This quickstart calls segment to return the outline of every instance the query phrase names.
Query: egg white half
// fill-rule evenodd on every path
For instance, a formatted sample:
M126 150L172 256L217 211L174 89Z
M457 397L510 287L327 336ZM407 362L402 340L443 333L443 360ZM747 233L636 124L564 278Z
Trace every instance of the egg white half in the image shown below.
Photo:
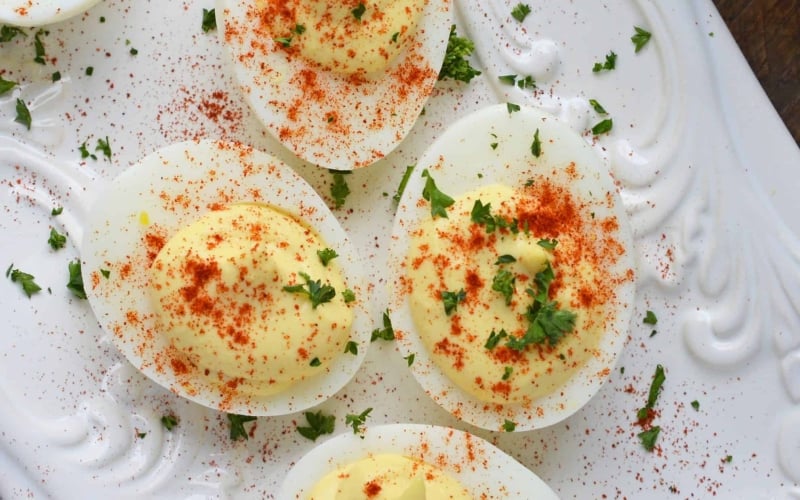
M39 0L31 2L30 0L0 0L0 23L26 27L36 27L59 22L84 12L99 2L99 0Z
M620 226L613 236L627 250L610 271L614 276L635 269L632 234L628 225L626 213L608 169L583 138L555 117L533 108L524 108L510 114L505 103L481 109L453 124L420 158L399 204L393 229L389 260L392 283L399 283L405 273L403 266L410 243L409 233L422 220L430 217L430 204L421 197L425 181L421 174L427 168L440 190L454 199L480 186L498 183L510 186L522 186L527 180L542 176L568 187L575 197L592 207L598 219L615 216ZM616 289L616 300L607 306L613 310L613 318L599 345L600 354L589 361L559 389L528 404L487 404L462 391L436 366L417 333L411 314L407 295L400 286L392 286L390 307L393 326L400 334L396 343L403 355L416 355L411 371L425 391L439 404L459 419L485 429L500 431L507 420L514 422L516 431L538 429L554 424L572 415L594 396L608 377L624 345L632 312L635 287L633 280L628 280ZM544 154L537 158L531 154L534 132L539 129ZM577 176L564 174L563 167L575 162Z
M544 481L509 455L485 440L469 433L447 427L419 424L386 424L366 428L363 434L343 433L315 447L297 462L288 473L278 496L278 500L305 500L315 485L322 477L338 468L371 455L387 453L403 455L426 462L441 469L464 486L475 498L510 499L533 498L544 500L555 500L559 498Z
M259 3L251 0L220 0L217 12L222 24L219 33L228 50L233 70L247 100L260 120L272 134L297 156L313 164L336 170L351 170L372 164L392 151L406 136L416 121L437 80L438 72L443 61L451 24L450 0L426 0L413 43L393 61L381 75L373 75L356 85L348 77L315 68L298 57L289 59L270 36L258 28ZM318 89L326 95L322 103L313 101L300 86L291 84L292 78L302 71L312 71L315 75ZM401 82L410 73L427 73L423 81L416 80L413 84ZM295 102L304 103L297 113L288 112ZM336 117L335 123L328 120L332 112Z
M82 274L88 298L100 324L131 363L156 382L178 394L203 405L231 413L251 415L279 415L300 411L320 403L334 394L352 378L366 355L370 337L370 317L367 284L357 252L336 219L314 189L289 167L267 154L239 144L204 141L177 143L155 152L117 177L98 197L89 218L82 246ZM156 227L167 238L214 207L237 202L254 202L272 205L298 217L316 230L328 246L339 254L336 260L348 286L356 295L351 340L358 343L358 354L342 353L320 374L299 383L285 392L270 396L240 395L224 403L219 390L203 380L192 380L193 389L187 390L170 369L158 368L157 357L165 351L168 341L155 330L155 315L149 296L149 251L143 239L148 228ZM111 270L107 279L100 273L102 269Z

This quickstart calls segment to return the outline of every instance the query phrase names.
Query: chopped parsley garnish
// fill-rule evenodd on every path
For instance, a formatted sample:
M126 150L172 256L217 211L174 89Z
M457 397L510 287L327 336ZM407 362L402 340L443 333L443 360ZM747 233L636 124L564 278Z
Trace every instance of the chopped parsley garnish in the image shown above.
M298 426L296 431L304 437L313 441L322 435L333 433L335 426L335 417L332 415L327 415L320 411L315 412L305 412L304 415L309 426Z
M399 32L396 32L392 34L391 38L391 42L393 43L397 43L399 35Z
M457 36L454 23L451 27L446 52L443 63L438 76L439 81L448 78L469 83L473 77L480 75L481 72L472 67L466 58L474 51L474 43L469 39Z
M138 49L132 47L129 51L130 55L134 56L138 55Z
M289 36L287 37L279 37L274 39L275 42L280 44L284 47L290 47L293 36Z
M66 286L78 299L87 299L82 277L81 272L81 263L79 259L68 263L69 280Z
M45 55L46 55L44 45L40 37L43 35L48 35L49 32L41 29L36 32L34 39L34 43L35 55L34 62L42 65L46 64Z
M484 225L487 233L491 233L498 229L507 229L514 233L518 233L517 220L510 221L499 215L495 216L491 214L491 203L484 205L480 200L476 200L470 214L471 221L480 225Z
M509 114L520 111L521 107L515 103L507 102L507 109Z
M0 75L0 95L4 94L9 91L13 89L17 84L16 82L12 81L4 80Z
M338 209L344 205L347 197L351 192L349 187L345 179L345 173L336 171L331 171L333 176L333 181L330 189L330 193L334 201L334 207Z
M256 420L257 417L253 416L232 414L228 413L227 417L230 429L229 434L231 440L236 441L242 439L246 440L249 439L248 433L244 427L244 423Z
M168 431L172 431L174 427L178 425L179 421L177 417L172 414L162 416L160 420L162 424Z
M0 29L0 43L10 41L18 35L25 37L27 37L27 33L24 32L21 28L13 26L3 25Z
M354 434L358 434L362 431L361 427L365 424L367 418L372 410L371 406L359 414L347 414L345 418L345 424L351 426Z
M146 432L138 432L137 435L138 438L141 439L145 438L147 434Z
M63 207L54 207L51 211L51 215L53 216L57 216L61 214L63 211Z
M312 367L316 367L321 366L321 361L318 357L314 357L310 362L309 365Z
M207 33L217 28L216 19L215 9L210 9L210 10L203 8L202 17L202 22L201 27L203 32Z
M441 298L443 302L446 315L449 315L456 310L459 302L463 302L466 297L466 293L464 289L462 289L457 292L445 291L441 291Z
M631 38L631 40L635 47L635 53L637 53L648 43L651 38L652 34L646 30L634 25L635 33Z
M665 379L665 373L662 365L658 364L655 370L649 391L646 405L637 411L637 418L641 421L647 419L650 410L654 407L660 391Z
M531 153L537 158L541 156L542 152L542 145L539 136L539 129L537 128L534 134L533 141L531 145Z
M518 79L516 83L517 87L521 89L536 88L536 83L532 76L529 75L525 77Z
M510 74L508 75L502 75L497 78L503 83L509 85L514 85L516 81L517 75Z
M13 282L19 283L23 291L29 299L34 294L41 291L41 287L34 281L35 277L28 273L23 272L18 269L14 268L13 264L6 270L6 276Z
M511 376L513 372L513 367L509 366L505 366L507 367L504 367L504 375L500 378L504 381L508 380Z
M407 361L407 365L410 367L414 362L415 358L415 354L413 353L412 353L402 359L404 359Z
M513 432L516 428L516 423L510 420L506 419L502 427L505 432Z
M355 301L356 299L355 293L350 289L346 289L342 292L342 296L345 303L349 303Z
M558 243L559 242L555 239L540 239L537 243L538 245L547 250L551 250L551 251L555 249Z
M89 151L86 145L86 142L83 142L79 148L79 150L82 159L90 158L94 160L97 160L97 156Z
M504 254L499 256L495 262L495 265L499 265L504 264L516 262L517 259L513 256L508 254Z
M371 333L371 343L378 339L383 340L390 341L395 339L395 336L388 310L383 313L382 320L383 324L383 328L374 329Z
M51 77L51 81L53 82L57 82L61 80L62 76L60 72L58 71L56 71L52 73Z
M613 126L613 119L607 118L593 126L591 130L594 135L598 135L610 132Z
M338 253L334 250L330 248L324 248L326 249L317 250L317 254L321 261L324 266L327 266L330 261L337 257L338 257Z
M363 15L366 11L366 7L363 2L359 2L358 6L350 11L357 20L361 21Z
M690 404L693 409L697 411L699 410L700 406L700 404L698 400L693 400Z
M722 460L727 463L731 463L733 459L733 457L732 455L728 455Z
M645 316L643 320L643 323L649 325L653 325L657 324L657 318L654 312L650 310L647 310Z
M660 426L653 426L651 428L641 432L637 435L641 442L643 447L648 451L652 451L655 447L656 441L661 430Z
M492 290L496 291L502 294L505 300L506 305L511 304L514 288L516 278L514 274L506 270L502 269L493 277Z
M329 285L323 285L320 280L312 280L310 276L304 272L298 272L298 275L306 281L305 285L288 285L283 287L283 290L292 293L298 293L307 295L311 302L313 310L323 303L330 302L335 296L335 289Z
M591 70L594 72L609 71L615 69L616 58L617 56L612 50L606 55L604 63L596 62Z
M426 178L425 185L422 192L423 199L430 202L431 206L430 212L432 217L440 216L446 218L448 217L446 209L454 203L454 199L440 191L437 187L434 180L426 168L422 173L422 176Z
M349 353L353 355L358 355L358 344L354 341L351 340L346 343L345 348L343 352L345 353Z
M106 279L108 279L110 276L110 270L106 269L100 269L100 272L102 276Z
M22 99L18 98L16 100L16 115L15 122L19 123L25 126L29 130L31 129L32 121L32 117L30 112L25 102Z
M593 109L599 114L604 115L608 113L598 101L594 99L590 99L589 102Z
M507 333L503 328L499 332L495 332L495 330L492 330L484 346L486 349L491 350L495 348L499 343L503 339L508 337Z
M67 240L66 236L59 233L55 228L51 228L49 237L47 241L50 246L53 250L57 250L63 248L65 245Z
M544 269L535 275L534 280L537 290L527 289L527 293L535 300L528 307L525 315L529 322L528 328L522 337L509 336L505 346L515 350L522 351L529 345L546 343L553 348L565 335L574 329L576 314L570 310L560 309L557 302L549 300L549 288L555 276L549 261Z
M304 25L300 24L296 24L294 29L292 30L295 34L299 35L303 34L306 30L306 28Z
M110 142L107 136L104 138L106 139L100 138L97 140L97 144L94 151L101 151L106 158L110 160L112 156L112 150L111 152Z
M523 22L527 15L531 13L531 9L529 5L521 3L519 3L512 9L511 14L512 17L519 22Z
M407 166L396 191L393 196L393 200L398 204L404 192L411 175L416 165Z

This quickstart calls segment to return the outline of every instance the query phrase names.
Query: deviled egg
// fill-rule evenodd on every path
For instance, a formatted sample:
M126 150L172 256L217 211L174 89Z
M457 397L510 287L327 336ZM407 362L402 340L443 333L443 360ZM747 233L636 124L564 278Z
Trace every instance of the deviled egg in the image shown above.
M251 107L272 135L299 157L311 163L337 170L351 170L374 163L394 149L408 133L419 115L436 82L446 49L451 21L449 0L386 0L331 2L323 1L223 0L221 12L224 28L219 31L230 54L235 74Z
M438 499L442 498L501 499L535 498L547 500L559 497L536 475L497 447L470 433L446 427L418 424L388 424L368 427L360 434L346 433L335 437L314 448L297 462L288 473L277 498L281 500L370 499Z
M98 0L0 0L0 23L26 27L37 27L62 21L79 14L89 9L99 2Z
M532 108L514 109L503 104L485 108L459 121L446 131L420 159L401 200L393 230L390 258L395 285L390 305L400 351L405 355L415 354L412 372L430 396L459 419L489 430L527 430L544 427L566 418L590 400L610 374L626 338L635 288L632 236L611 174L584 139L556 118Z
M209 407L237 414L270 415L296 412L324 401L347 383L359 367L369 345L368 304L359 258L339 224L314 190L290 168L266 154L238 144L206 141L175 144L158 151L117 177L95 203L83 241L82 271L87 294L99 321L125 356L147 376L178 394Z

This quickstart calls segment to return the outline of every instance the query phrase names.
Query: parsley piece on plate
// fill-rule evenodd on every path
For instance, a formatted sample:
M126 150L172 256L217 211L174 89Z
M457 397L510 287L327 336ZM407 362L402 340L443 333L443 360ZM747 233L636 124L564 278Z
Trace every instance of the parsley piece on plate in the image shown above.
M507 109L509 114L513 113L514 112L520 111L521 107L515 103L507 102Z
M660 426L654 426L650 428L637 434L637 435L646 451L651 451L655 448L655 444L661 430Z
M15 122L19 123L25 126L29 130L31 129L32 121L32 117L27 105L23 99L17 98L16 101L16 107L15 105L16 115Z
M53 250L57 250L62 248L65 246L67 239L65 235L59 233L55 228L51 228L49 237L47 241L50 246Z
M58 71L56 71L52 73L51 77L51 81L53 82L57 82L61 80L62 76L60 72Z
M354 341L351 340L346 343L345 348L343 352L345 353L349 353L353 355L357 355L358 353L358 344Z
M12 81L4 80L0 75L0 95L4 94L9 91L13 89L17 84L16 82Z
M298 426L296 430L304 437L310 440L314 441L322 435L333 433L335 426L335 417L332 415L327 415L320 411L315 412L305 412L304 415L309 426Z
M645 316L643 320L643 323L649 325L656 325L657 323L657 318L654 312L650 310L647 310Z
M305 280L305 285L285 285L282 290L292 293L298 293L307 295L311 301L313 310L323 303L330 302L335 296L335 289L329 285L323 285L320 280L312 280L308 274L300 271L298 275Z
M371 343L378 339L383 340L390 341L395 339L395 336L388 310L383 313L382 320L383 324L383 328L374 329L371 333Z
M466 293L464 289L462 289L457 292L445 291L441 291L441 298L443 302L446 315L449 315L456 310L459 302L463 302L466 297Z
M541 156L542 152L542 146L541 141L539 137L539 129L537 128L535 132L531 146L531 153L537 158Z
M635 47L635 53L637 53L650 41L652 34L648 31L634 25L635 33L631 38L631 40Z
M638 420L643 421L647 419L651 409L654 407L661 389L665 380L665 372L662 365L658 364L655 370L648 394L648 398L645 406L637 411L637 416Z
M97 141L97 146L95 147L95 151L101 151L106 158L110 160L112 156L111 145L110 147L110 142L107 136L104 138L106 139L100 138Z
M607 112L603 107L597 100L593 99L589 99L589 103L592 107L598 114L605 115L607 114Z
M457 36L455 25L451 25L447 48L443 63L438 76L439 81L448 78L469 83L473 77L480 75L481 72L472 67L467 58L474 50L474 43L469 39Z
M517 75L510 74L508 75L502 75L497 78L502 82L502 83L513 86L516 82Z
M699 412L700 404L698 400L693 400L690 404L693 409Z
M613 120L609 118L603 120L592 127L592 131L593 135L598 135L610 132L613 127Z
M609 71L615 69L616 57L618 56L611 50L605 57L604 63L596 62L591 70L596 73L603 71Z
M172 414L162 416L160 420L163 426L169 431L171 431L178 425L179 421L177 417L173 414Z
M14 268L13 264L6 270L6 276L13 282L19 283L27 297L29 298L34 294L41 291L41 287L35 283L35 277L32 275Z
M244 423L256 420L257 417L244 415L230 414L230 413L226 415L229 422L229 435L231 440L236 441L242 439L246 440L249 439L248 433L244 427Z
M86 145L86 141L79 147L79 151L82 159L90 158L94 160L97 160L97 156L89 151Z
M341 208L344 204L348 195L352 192L351 191L346 181L345 177L349 172L345 173L331 170L333 177L333 181L330 189L330 193L334 201L334 208Z
M510 420L506 419L502 427L505 432L513 432L516 428L516 423Z
M342 296L345 303L349 303L355 301L356 299L355 293L350 289L346 289L342 292Z
M66 286L78 299L85 299L87 298L81 273L81 263L79 259L68 263L69 280Z
M52 216L56 216L60 215L63 211L63 207L56 207L51 210L51 214Z
M34 43L35 55L34 62L42 65L46 64L45 56L46 56L44 45L41 39L41 35L48 35L50 31L46 31L41 29L36 32L34 39Z
M415 358L415 354L413 353L412 353L402 359L405 359L407 362L407 364L410 368L414 362Z
M27 35L21 28L13 26L3 25L0 29L0 43L9 41L13 40L16 36L20 35L27 38Z
M398 203L402 196L413 171L416 165L407 166L396 191L393 196L393 200Z
M337 257L338 257L338 253L334 250L330 248L324 248L326 249L317 250L317 254L321 261L324 266L327 266L330 261Z
M345 424L351 426L354 434L358 434L363 431L362 427L365 423L367 418L372 410L371 406L359 414L347 414L345 418Z
M422 171L422 176L426 178L425 185L422 192L423 199L430 202L431 206L431 216L433 217L440 216L446 218L448 217L446 209L454 203L454 199L440 191L437 187L433 178L427 169Z
M215 9L210 9L210 10L203 8L201 28L204 34L217 29L216 18Z
M519 3L512 9L511 14L512 17L519 22L523 22L527 15L531 13L531 7L527 4Z

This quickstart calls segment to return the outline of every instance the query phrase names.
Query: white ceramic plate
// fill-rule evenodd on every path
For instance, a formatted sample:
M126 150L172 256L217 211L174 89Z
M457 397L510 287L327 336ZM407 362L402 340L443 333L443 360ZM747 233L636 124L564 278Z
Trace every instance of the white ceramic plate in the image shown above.
M33 27L39 27L65 20L89 9L100 1L98 0L3 0L0 3L0 22L16 26Z
M424 394L393 342L375 341L353 380L317 410L336 416L336 434L346 431L345 417L373 406L367 425L404 422L456 427L487 440L536 473L563 498L614 497L642 498L687 497L797 498L800 491L800 259L798 204L800 153L776 115L709 1L530 2L533 11L521 25L509 15L516 1L458 0L455 5L457 31L477 41L472 62L484 73L468 85L441 81L405 140L382 161L344 176L352 192L335 214L363 256L374 308L371 327L381 327L381 311L389 306L386 264L395 209L392 197L407 165L414 163L450 123L488 105L510 101L546 109L582 132L600 120L587 101L596 98L615 120L611 134L589 142L614 173L633 229L638 281L631 328L616 368L595 398L568 419L542 430L507 434L480 430L453 418ZM104 334L85 301L76 300L66 288L68 262L80 256L79 245L94 193L86 187L112 179L153 151L175 142L197 138L240 140L287 162L333 207L331 173L296 159L265 131L227 68L227 53L215 34L201 31L202 8L215 8L211 0L195 3L106 0L84 15L53 25L41 39L48 55L46 66L34 63L33 36L2 43L3 78L21 83L0 98L0 261L34 275L44 290L28 300L16 282L0 278L0 306L4 322L0 342L0 497L272 498L290 466L316 445L295 432L306 421L302 414L261 418L245 424L250 439L232 442L225 415L178 397L141 375ZM654 453L645 452L637 438L636 411L644 405L656 364L664 366L667 378L654 407L661 430ZM539 92L503 85L497 76L533 74ZM654 38L637 54L630 41L636 25L650 30ZM14 121L16 98L25 101L32 115L31 130ZM68 246L55 252L46 243L51 227L69 234ZM590 70L612 50L618 55L616 70L598 73ZM175 414L181 422L170 432L159 422L164 414ZM108 136L113 154L110 160L94 147ZM659 318L655 327L641 323L648 309ZM99 158L81 158L80 145ZM50 216L54 206L64 206L62 215Z

